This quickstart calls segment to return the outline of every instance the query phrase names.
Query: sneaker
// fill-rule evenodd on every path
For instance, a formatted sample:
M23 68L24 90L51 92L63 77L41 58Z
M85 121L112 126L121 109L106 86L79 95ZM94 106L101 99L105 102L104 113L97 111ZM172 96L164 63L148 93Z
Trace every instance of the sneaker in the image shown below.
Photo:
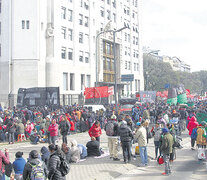
M167 176L168 176L172 173L164 173L166 172L162 173L162 175Z
M193 146L191 149L191 150L195 150Z
M118 158L113 158L114 161L120 161L120 159Z
M138 167L145 167L145 164L138 164Z
M113 159L113 157L110 157L110 159Z

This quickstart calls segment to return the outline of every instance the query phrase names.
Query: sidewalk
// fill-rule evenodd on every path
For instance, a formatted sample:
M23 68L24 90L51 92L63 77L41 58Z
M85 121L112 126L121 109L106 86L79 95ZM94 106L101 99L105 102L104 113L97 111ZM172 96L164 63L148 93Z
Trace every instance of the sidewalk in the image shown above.
M151 180L152 176L156 176L157 178L161 178L160 174L164 171L164 167L158 165L156 161L150 159L155 157L154 152L154 144L153 139L150 139L148 146L148 155L150 160L149 167L140 168L136 166L140 163L140 159L138 157L135 161L133 158L131 164L125 164L123 161L122 150L120 149L119 155L120 161L114 161L109 159L108 150L108 142L107 137L104 131L101 137L101 146L103 149L107 156L98 159L93 157L88 157L85 161L77 163L71 164L71 169L67 179L74 180L99 180L122 179L136 179L137 177L141 177L146 180L149 179ZM189 146L190 142L190 139L186 132L183 136L182 144L184 147L182 150L177 150L177 155L178 157L175 163L179 163L178 166L185 166L181 168L183 169L189 163L197 167L197 165L200 169L204 169L204 165L198 166L196 161L196 151L193 151L194 155L189 162L189 155L188 157L187 155L185 160L179 159L180 156L184 156L188 153L192 153L189 147L186 147L186 145ZM1 150L4 150L4 148L8 148L11 162L13 162L15 158L15 153L18 151L24 151L24 159L28 158L29 152L34 149L40 151L42 146L48 146L48 144L44 144L32 145L27 142L24 143L20 143L12 145L7 145L1 146ZM79 144L87 145L85 144L91 139L86 131L85 133L80 133L68 136L68 142L73 139L76 139ZM137 143L133 145L132 153L134 154ZM179 164L184 162L185 164ZM179 169L175 171L180 171ZM192 167L190 170L192 171Z

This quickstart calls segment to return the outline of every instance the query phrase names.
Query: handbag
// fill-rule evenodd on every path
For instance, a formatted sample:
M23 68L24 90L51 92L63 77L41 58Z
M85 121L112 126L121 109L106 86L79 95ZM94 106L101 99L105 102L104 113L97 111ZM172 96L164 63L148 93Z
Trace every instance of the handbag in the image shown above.
M136 146L135 149L135 155L139 155L140 154L139 151L139 146Z
M205 152L204 148L198 148L198 159L201 160L205 160L206 159Z
M159 156L157 159L158 164L160 165L164 163L164 161L163 156Z

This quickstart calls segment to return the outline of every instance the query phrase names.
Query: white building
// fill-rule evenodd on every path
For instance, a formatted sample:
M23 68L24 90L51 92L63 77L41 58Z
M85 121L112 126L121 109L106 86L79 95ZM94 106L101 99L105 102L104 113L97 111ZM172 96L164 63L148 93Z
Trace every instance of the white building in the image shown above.
M84 92L84 87L93 87L97 76L99 85L114 85L114 63L112 49L113 37L111 33L104 33L98 40L97 48L98 56L98 75L96 75L96 35L108 24L110 29L117 29L122 28L127 23L131 28L116 33L117 76L119 94L127 96L144 89L142 48L141 33L141 18L140 14L141 10L141 0L135 0L131 1L127 0L0 0L0 98L0 102L7 105L9 94L15 105L17 93L19 88L43 87L60 87L60 94L72 95L79 95ZM121 74L134 74L134 81L128 85L124 85L120 80ZM65 102L65 104L73 102Z

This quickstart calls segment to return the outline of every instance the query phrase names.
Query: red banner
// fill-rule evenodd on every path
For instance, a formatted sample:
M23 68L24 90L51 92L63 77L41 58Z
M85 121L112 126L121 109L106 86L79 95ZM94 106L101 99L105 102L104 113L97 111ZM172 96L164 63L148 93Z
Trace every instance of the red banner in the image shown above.
M114 94L114 90L113 86L111 87L105 86L101 86L103 87L97 87L85 88L85 92L84 93L85 99L98 98L104 98Z

